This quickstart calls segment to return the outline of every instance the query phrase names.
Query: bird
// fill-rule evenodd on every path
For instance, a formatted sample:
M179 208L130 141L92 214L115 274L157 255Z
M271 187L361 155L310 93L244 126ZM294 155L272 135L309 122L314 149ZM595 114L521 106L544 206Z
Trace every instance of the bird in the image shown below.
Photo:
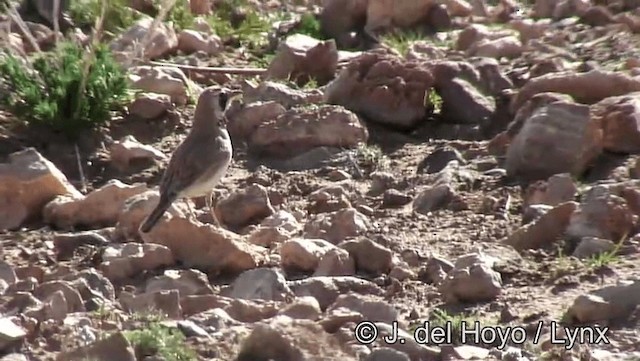
M213 190L226 173L233 157L233 149L231 139L226 127L227 121L225 113L232 101L237 98L242 97L243 93L219 86L213 86L204 89L198 98L193 119L192 128L186 137L176 148L171 157L160 182L159 189L160 198L158 204L138 228L143 233L148 233L157 223L166 211L177 199L192 198L206 196L206 205L209 209L216 225L221 226L213 209ZM193 211L189 205L192 216Z

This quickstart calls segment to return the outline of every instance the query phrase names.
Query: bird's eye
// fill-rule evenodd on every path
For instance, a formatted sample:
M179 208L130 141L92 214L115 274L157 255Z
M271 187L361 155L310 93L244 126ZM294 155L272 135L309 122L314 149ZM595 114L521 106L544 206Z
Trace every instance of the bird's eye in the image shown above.
M219 104L222 110L225 110L229 99L228 94L224 93L220 93L219 96Z

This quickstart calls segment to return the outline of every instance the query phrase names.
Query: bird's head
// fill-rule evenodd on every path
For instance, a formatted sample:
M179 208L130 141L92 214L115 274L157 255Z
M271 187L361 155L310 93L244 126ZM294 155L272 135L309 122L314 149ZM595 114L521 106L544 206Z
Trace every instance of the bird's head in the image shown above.
M242 92L236 90L232 90L224 87L212 86L203 90L199 97L196 108L196 118L211 119L213 115L215 121L222 125L226 123L225 113L234 100L242 97Z

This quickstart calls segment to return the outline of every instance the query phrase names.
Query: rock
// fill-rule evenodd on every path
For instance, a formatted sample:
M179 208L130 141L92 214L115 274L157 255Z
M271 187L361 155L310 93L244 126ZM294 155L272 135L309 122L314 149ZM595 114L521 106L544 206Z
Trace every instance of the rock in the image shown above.
M393 254L391 250L367 238L357 241L347 241L340 244L340 247L348 251L351 256L355 261L356 269L362 271L374 274L388 273L391 269Z
M578 208L579 204L575 202L566 202L556 206L543 215L537 220L522 227L501 241L503 243L511 246L519 251L527 249L535 249L547 247L554 242L565 233L574 212Z
M249 336L242 341L237 359L239 361L248 361L262 359L277 359L304 360L313 358L346 360L353 359L353 356L346 353L342 349L339 342L334 336L327 333L315 322L310 320L294 320L285 316L280 316L268 321L257 324Z
M0 230L14 229L33 218L40 216L43 207L57 196L65 195L70 197L81 198L82 194L71 185L63 173L33 148L29 148L10 154L8 158L8 163L0 164Z
M461 164L465 164L467 163L463 156L456 148L446 145L444 146L439 146L431 153L424 158L417 166L417 173L433 174L442 171L450 161L456 160Z
M397 330L398 339L404 339L405 343L399 342L388 344L382 340L386 337L394 337L396 336L393 325L382 322L375 322L374 324L377 330L379 331L377 341L373 344L382 347L389 347L408 355L410 360L440 360L441 353L440 348L426 345L416 342L412 334L410 334L399 328Z
M310 202L307 208L307 212L312 213L310 214L324 213L336 211L346 208L352 208L351 202L349 200L347 192L342 186L337 185L335 186L329 186L321 188L311 193L308 198Z
M502 286L502 279L500 274L492 269L492 261L486 256L482 254L471 254L461 257L457 260L453 270L451 270L444 281L439 285L439 289L446 302L481 302L494 300L501 292Z
M283 243L280 248L280 254L282 261L282 268L297 271L310 272L314 271L318 265L322 256L335 247L335 246L327 241L320 239L312 239L296 238Z
M136 116L142 119L149 120L156 119L160 117L170 110L174 109L173 105L171 101L171 96L168 94L163 94L148 92L142 92L137 94L134 100L128 107L129 114Z
M248 144L254 152L277 157L289 157L320 146L352 148L368 140L368 131L357 115L339 106L331 105L292 108L274 119L261 123L250 136Z
M413 211L422 214L428 214L428 213L444 207L453 199L454 195L453 189L449 185L443 184L436 186L427 188L418 194L418 195L413 201Z
M577 297L567 311L564 316L567 321L584 324L589 323L606 322L618 319L627 319L640 303L640 282L634 281L618 285L605 287Z
M376 322L382 322L391 323L397 321L399 313L395 308L385 301L373 297L354 294L340 295L331 306L325 311L329 313L333 310L341 308L347 309L362 314L367 321Z
M87 246L102 247L107 245L111 242L99 233L92 231L87 231L83 232L58 234L55 235L53 240L57 255L59 260L68 260L72 258L76 249L82 246Z
M52 224L61 229L69 229L76 226L85 226L98 228L112 226L116 224L122 208L127 200L131 197L146 192L147 188L145 184L141 183L130 185L125 184L118 180L110 180L103 186L82 197L59 196L47 204L43 210L43 215L45 222Z
M150 279L146 282L145 292L150 293L166 290L178 290L181 297L191 295L213 294L213 291L205 274L196 270L166 270L162 276L157 276Z
M285 107L275 101L257 101L248 104L240 109L234 111L230 109L227 116L229 123L227 126L231 137L234 140L244 141L249 139L257 128L263 124L273 121L286 112Z
M321 316L322 312L319 303L314 297L308 296L297 298L290 304L280 311L280 314L290 317L294 319L300 319L317 320Z
M397 27L403 29L408 29L428 20L437 5L433 0L419 0L415 1L407 0L402 0L390 2L383 0L369 0L367 10L367 22L365 28L371 31L380 30L392 27Z
M544 179L558 173L569 173L580 176L602 151L602 133L597 124L589 115L589 107L582 105L564 102L554 102L537 109L526 121L509 146L507 153L506 169L509 176L533 180Z
M464 0L448 0L444 2L451 17L467 17L471 15L473 10L472 5L468 1ZM374 361L368 359L366 361ZM373 360L378 360L377 358Z
M58 321L63 321L67 316L69 306L66 300L64 293L60 290L58 290L49 295L46 299L43 305L44 316L42 321L51 319Z
M611 152L622 153L640 153L640 127L638 119L640 119L640 92L635 92L622 96L606 98L592 106L592 117L598 120L602 126L604 135L603 144L604 149Z
M339 295L353 292L363 294L382 295L383 291L372 282L352 276L333 277L316 276L297 281L289 281L289 286L297 297L311 296L317 299L323 311L336 300Z
M260 268L243 272L233 283L230 297L235 298L252 300L257 299L283 301L292 296L293 294L284 277L280 272L266 268Z
M332 248L323 254L319 261L313 276L351 276L355 274L355 262L349 253L349 252L341 248Z
M180 303L184 317L198 314L210 310L221 309L229 305L232 300L228 298L217 295L208 294L206 295L198 295L184 296L180 298Z
M178 50L186 54L189 54L197 52L203 52L210 56L214 56L220 53L224 48L221 38L215 35L202 33L194 30L184 29L177 36L177 46Z
M0 280L6 282L7 286L14 284L18 279L15 271L13 267L8 263L4 261L0 260Z
M267 248L271 248L289 239L289 232L286 231L279 227L263 227L261 226L252 233L248 235L247 241L248 243Z
M184 218L172 218L165 222L159 222L149 233L141 235L146 243L155 243L167 246L172 252L176 260L181 262L188 267L197 268L211 273L224 272L236 273L255 268L261 259L265 250L261 247L249 244L234 233L214 226L200 223L194 224Z
M592 70L584 73L565 72L549 74L529 80L512 99L511 106L512 111L516 111L528 100L536 94L547 92L552 92L566 94L570 95L576 102L584 104L592 104L609 97L618 96L640 91L640 80L631 77L621 72L612 72L597 70ZM598 87L589 86L593 84L598 84Z
M401 207L409 203L413 200L412 197L404 193L394 189L387 189L383 194L383 198L382 203L383 207L392 208Z
M164 56L174 52L178 45L178 38L174 30L167 24L160 22L154 30L153 35L149 37L149 41L144 44L144 54L145 58L153 60ZM153 22L153 18L145 17L138 21L126 31L120 35L110 43L110 50L121 57L129 56L136 48L136 44L141 43L148 37L148 33Z
M551 22L549 19L539 20L536 21L532 19L516 19L518 20L513 20L509 23L512 28L519 32L521 42L526 45L530 40L537 39L541 38L550 28Z
M248 225L258 223L275 212L271 204L266 187L257 184L252 185L232 194L225 198L218 201L215 207L216 215L220 221L228 226L232 229L239 229Z
M27 335L26 330L23 328L15 324L10 318L6 317L2 317L0 320L0 350L4 351L10 347L22 341Z
M428 68L415 61L411 62L404 61L389 54L377 51L372 51L363 54L352 60L325 89L325 98L328 103L340 105L373 121L399 128L412 128L425 119L426 108L430 105L425 103L425 94L434 84L433 76Z
M262 221L261 224L262 227L272 227L281 229L287 232L294 232L300 230L301 226L298 222L296 218L290 213L286 211L282 210L278 210L273 214Z
M362 21L367 18L367 10L368 0L331 0L323 3L319 17L320 27L321 31L329 37L334 39L340 48L354 48L358 46L362 39L352 33L362 30Z
M496 108L495 102L492 98L485 95L471 83L463 79L455 78L448 82L441 84L436 88L443 101L441 113L442 116L456 123L474 124L478 124L484 127L489 126Z
M65 281L51 281L40 284L33 292L35 297L44 302L46 302L55 292L61 291L64 296L67 306L66 312L72 313L73 312L85 312L85 307L83 301L78 291L72 287L70 283Z
M151 271L163 266L172 266L175 262L173 255L170 249L163 245L153 244L126 243L121 245L112 245L105 250L102 257L104 262L100 265L100 269L108 279L113 282L123 280L144 271Z
M319 214L313 217L304 227L304 237L314 239L320 238L336 244L348 238L355 237L365 232L369 227L369 222L368 218L353 208L349 208L334 212Z
M73 350L60 353L55 360L58 361L82 361L88 359L99 361L121 360L122 361L137 361L136 356L133 348L122 332L116 332L89 345Z
M533 204L526 207L523 212L522 219L522 226L538 220L544 215L555 207L544 204Z
M270 81L264 81L256 85L249 82L245 81L242 88L243 92L243 99L246 104L250 104L256 102L267 102L274 101L282 105L285 109L289 109L293 107L320 103L322 99L322 92L317 90L307 91L294 89L282 83Z
M324 85L334 78L338 62L338 52L335 41L331 40L324 41L318 40L303 34L294 34L289 36L279 45L274 58L271 62L265 75L266 79L282 79L286 80L290 79L302 85L311 80L315 80L320 86Z
M616 195L609 189L605 186L594 186L586 192L580 205L572 215L566 231L568 237L579 239L585 237L594 237L606 239L618 242L624 237L628 236L635 227L637 223L638 216L633 214L625 199Z
M547 181L537 181L529 185L525 192L524 199L524 209L532 205L544 205L555 206L563 202L573 201L577 192L577 188L570 174L566 173L552 175Z
M188 89L196 87L186 76L183 71L178 68L165 66L137 66L129 69L128 77L131 83L132 88L141 90L147 92L169 95L172 103L179 105L186 105L188 98Z
M592 237L584 237L580 242L574 251L572 255L579 259L586 259L597 256L600 254L607 252L611 252L616 246L613 242L609 240Z
M381 347L383 348L377 348L370 353L363 361L410 361L409 356L405 353L389 348ZM455 0L458 1L464 1L462 0Z
M204 337L208 339L209 335L204 329L193 322L188 320L187 320L177 322L177 327L187 338L192 337Z
M223 309L235 320L245 323L254 323L262 320L269 319L277 315L278 311L283 308L283 304L278 302L261 300L257 299L252 300L234 299Z
M164 161L168 159L163 153L151 146L142 144L133 135L129 135L120 140L113 143L110 148L110 155L111 161L120 171L124 171L128 168L132 161L143 159L144 160L155 160Z
M130 240L141 241L141 235L139 231L139 227L142 222L155 207L159 200L159 195L157 190L150 190L143 193L133 196L126 200L121 210L115 227L114 238L118 241L128 241ZM187 201L175 201L169 208L166 213L174 217L185 217L188 213ZM159 222L164 221L169 217L165 214Z
M115 298L115 289L111 282L101 273L93 269L86 269L73 276L68 278L70 281L74 282L74 284L79 291L83 299L87 299L91 296L96 296L100 297L104 300L113 301ZM77 277L74 281L72 277ZM77 282L79 281L85 281L83 282Z
M211 12L212 4L211 0L189 0L189 4L191 13L195 15L209 15Z
M517 58L523 53L524 48L519 38L515 36L505 36L495 39L483 39L473 44L467 51L467 56L475 56L488 57L498 59L505 57L508 58Z
M28 361L27 357L25 355L17 353L10 353L12 354L8 354L2 357L0 357L0 361Z
M119 302L126 311L132 313L144 313L151 309L159 311L170 319L178 319L182 317L182 312L181 308L179 291L174 289L175 290L159 291L134 295L125 291L121 292L119 298Z

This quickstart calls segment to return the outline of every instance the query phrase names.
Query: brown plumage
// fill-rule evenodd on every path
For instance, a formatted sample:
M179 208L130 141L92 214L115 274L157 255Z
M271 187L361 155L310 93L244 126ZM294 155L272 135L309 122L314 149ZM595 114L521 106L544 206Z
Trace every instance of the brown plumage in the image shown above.
M211 87L204 90L198 100L194 116L192 129L184 140L175 150L166 169L160 184L160 199L156 207L138 229L144 233L148 233L159 220L175 200L183 198L193 198L207 195L207 204L212 214L214 221L220 225L213 211L211 198L213 194L213 189L225 174L231 161L233 152L230 138L226 126L224 113L231 100L237 94L226 88L216 87Z

